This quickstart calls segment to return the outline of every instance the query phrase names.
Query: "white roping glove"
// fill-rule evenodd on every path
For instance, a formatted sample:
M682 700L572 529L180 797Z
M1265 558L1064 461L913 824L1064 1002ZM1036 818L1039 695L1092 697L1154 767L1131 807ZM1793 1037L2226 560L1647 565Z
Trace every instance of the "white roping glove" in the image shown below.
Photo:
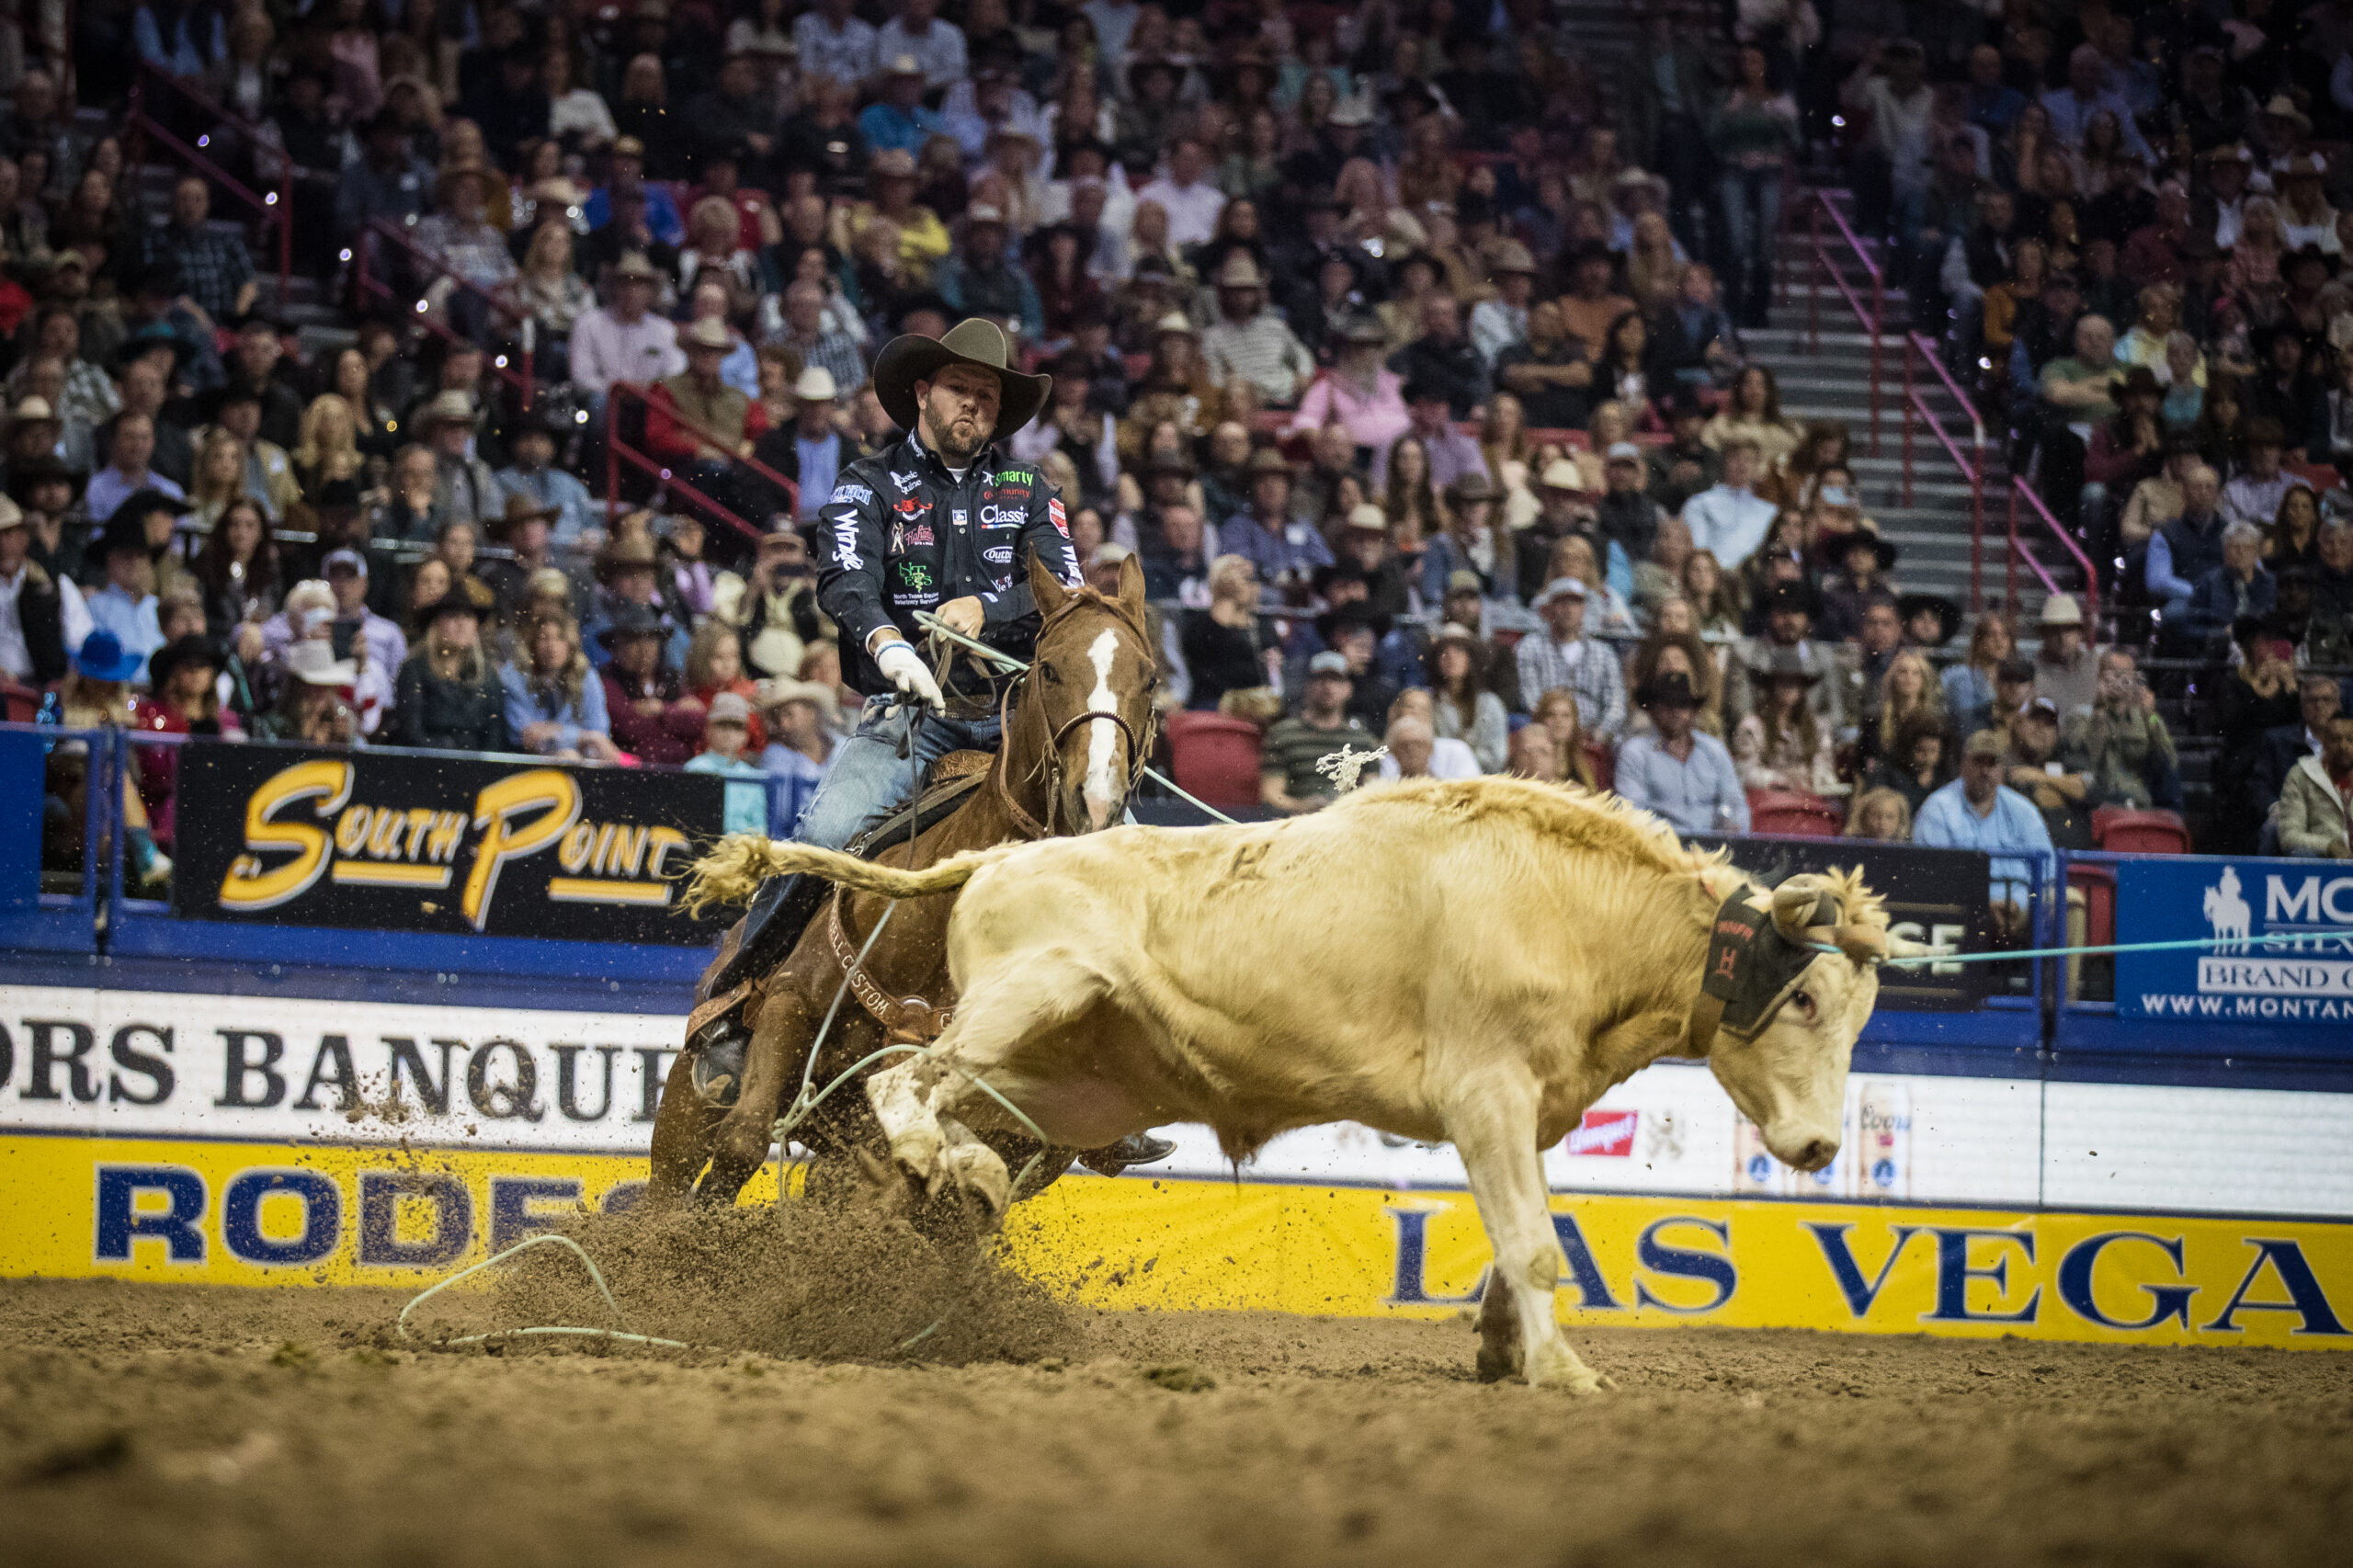
M874 656L877 666L904 698L922 703L936 712L944 710L944 699L933 676L914 646L904 640L893 639L883 644Z

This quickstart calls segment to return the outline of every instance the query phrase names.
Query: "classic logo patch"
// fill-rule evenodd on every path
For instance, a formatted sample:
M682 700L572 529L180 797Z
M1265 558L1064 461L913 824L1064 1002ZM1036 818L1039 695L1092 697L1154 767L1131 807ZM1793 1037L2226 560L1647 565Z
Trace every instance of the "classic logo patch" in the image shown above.
M836 485L829 499L829 504L841 504L845 503L866 504L874 501L874 494L870 488L858 484L844 483Z
M983 528L998 528L1019 527L1026 519L1026 513L1021 507L984 505L980 511L980 521Z

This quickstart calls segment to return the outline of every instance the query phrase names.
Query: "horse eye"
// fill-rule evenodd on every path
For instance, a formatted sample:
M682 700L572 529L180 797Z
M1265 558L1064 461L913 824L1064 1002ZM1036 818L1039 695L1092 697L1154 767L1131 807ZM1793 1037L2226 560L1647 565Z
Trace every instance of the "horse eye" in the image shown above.
M1061 685L1063 678L1056 668L1050 665L1040 665L1039 669L1041 677L1049 684Z

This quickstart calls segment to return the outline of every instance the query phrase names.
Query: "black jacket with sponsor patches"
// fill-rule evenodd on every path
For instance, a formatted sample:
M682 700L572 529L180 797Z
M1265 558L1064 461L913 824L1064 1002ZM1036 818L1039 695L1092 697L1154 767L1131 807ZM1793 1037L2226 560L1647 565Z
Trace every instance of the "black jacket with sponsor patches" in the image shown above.
M884 625L896 626L911 642L922 642L915 614L963 597L978 597L983 604L982 640L1024 660L1032 655L1039 619L1027 575L1028 561L1034 552L1059 579L1075 587L1081 580L1060 497L1040 472L1014 462L994 444L984 448L959 483L937 455L912 436L847 466L818 516L818 604L840 627L844 680L869 696L891 689L868 652L869 639ZM983 684L959 660L950 684L971 696L982 695Z

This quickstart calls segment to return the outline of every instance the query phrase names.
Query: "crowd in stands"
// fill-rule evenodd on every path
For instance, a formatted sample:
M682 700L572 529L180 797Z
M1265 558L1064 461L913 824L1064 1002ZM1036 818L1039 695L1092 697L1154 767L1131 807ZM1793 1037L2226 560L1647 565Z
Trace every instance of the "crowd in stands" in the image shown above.
M175 733L536 755L724 774L733 824L789 829L858 708L814 595L813 523L846 464L900 438L868 381L885 340L988 316L1055 382L1048 408L1006 445L1057 486L1091 577L1140 559L1164 644L1165 705L1261 725L1264 806L1305 812L1330 797L1327 752L1386 744L1385 773L1508 772L1613 789L1688 833L1748 832L1762 803L1802 802L1854 836L2006 849L2088 844L2097 808L2180 806L2177 755L2137 655L2054 596L2027 628L1903 587L1901 552L1870 517L1842 426L1794 421L1742 335L1763 322L1785 188L1809 158L1834 157L1971 384L2013 416L2039 483L2102 562L2104 602L2145 605L2156 651L2225 657L2221 835L2343 858L2353 776L2327 669L2353 663L2353 511L2328 464L2353 457L2353 292L2337 283L2353 6L2110 6L1853 4L1652 5L1640 69L1604 90L1544 0L636 0L635 5L117 0L0 62L0 676L42 690L55 721ZM215 103L214 161L152 191L122 132L134 73L160 120ZM224 180L264 186L292 186L291 264L327 306L301 321ZM142 865L169 865L172 763L156 746L136 761ZM608 481L608 447L650 460Z

